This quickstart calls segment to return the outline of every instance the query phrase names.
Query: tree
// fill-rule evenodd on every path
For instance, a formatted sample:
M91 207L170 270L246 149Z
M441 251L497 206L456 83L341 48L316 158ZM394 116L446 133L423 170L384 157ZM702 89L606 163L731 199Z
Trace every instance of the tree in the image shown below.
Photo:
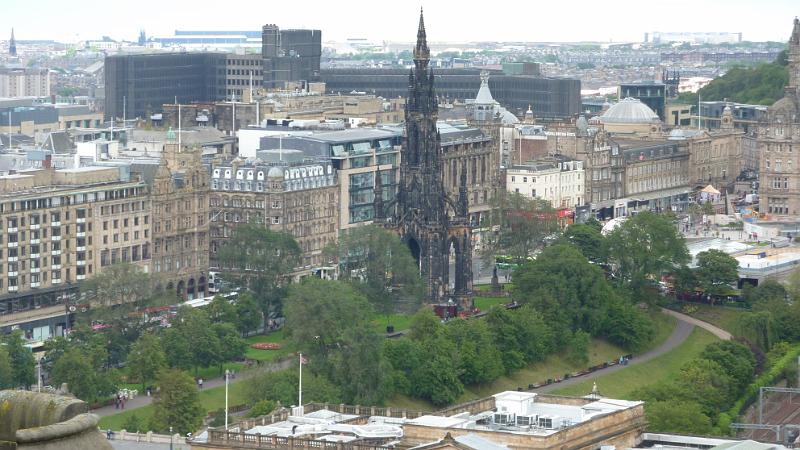
M295 368L274 372L270 372L254 376L248 380L244 387L247 398L255 402L263 400L271 400L278 401L285 406L298 405L298 394L299 374ZM342 402L341 392L339 388L323 377L304 371L303 376L303 402L321 402L338 403Z
M218 252L218 258L226 279L233 280L252 294L261 308L264 318L278 307L283 294L281 289L292 270L300 264L301 249L290 233L282 232L275 232L261 224L251 223L237 226L225 244Z
M712 426L711 419L705 413L700 404L694 401L676 400L669 400L665 401L646 402L645 409L648 425L647 431L655 432L678 433L688 433L698 435L706 435L711 433Z
M241 336L239 332L232 323L218 323L212 325L212 329L216 335L219 343L219 347L220 351L218 361L220 368L220 374L223 370L222 364L227 361L239 360L244 358L248 345L246 341Z
M248 293L243 293L238 298L234 307L235 320L232 321L243 336L252 331L257 329L261 324L261 317L260 317L258 305L253 296Z
M776 334L772 315L767 311L760 311L747 314L740 314L737 318L734 327L734 333L737 337L741 337L753 345L759 348L762 352L766 352L770 350L775 341Z
M504 372L502 357L494 341L490 330L485 321L481 320L468 321L464 320L457 320L444 329L447 338L455 344L458 356L457 363L461 382L466 385L488 383L500 377Z
M400 308L412 311L419 305L423 296L423 286L419 273L419 267L407 247L396 234L374 225L351 230L341 235L337 246L326 251L338 259L340 266L340 278L351 281L367 298L376 310L388 316Z
M276 401L270 400L261 400L256 402L247 413L245 417L251 418L263 416L269 414L276 409L277 405Z
M207 314L201 311L184 305L171 321L171 327L165 331L163 341L168 365L186 370L190 368L198 369L202 367L210 367L224 362L222 349L219 337L213 328Z
M78 348L70 348L54 363L51 375L54 382L58 385L66 383L70 392L79 398L88 402L92 402L99 397L97 390L98 381L96 375L95 370L88 358L82 354Z
M13 381L14 375L8 350L4 346L0 346L0 390L5 389L9 389L15 387Z
M128 356L127 363L131 377L140 382L144 391L148 384L154 382L159 372L166 367L166 357L159 338L154 333L145 333L134 343Z
M697 276L700 286L704 288L705 292L711 295L721 295L731 290L731 284L735 283L738 279L738 261L734 258L722 251L714 249L702 252L697 255Z
M10 334L5 336L3 340L5 343L12 370L12 382L15 387L21 386L27 389L37 380L34 371L35 361L31 350L24 345L24 341L20 330L15 330Z
M122 426L123 429L129 432L138 433L145 431L143 422L134 412L126 419Z
M584 364L588 362L588 350L590 342L590 335L582 330L576 330L570 338L568 345L567 360L576 365L580 364Z
M322 373L332 378L332 367L330 357L347 342L346 333L350 329L369 325L374 313L366 298L350 284L313 278L308 278L301 283L291 285L284 309L286 318L285 328L289 338L303 354L307 355L310 361L309 366L315 373Z
M688 399L695 399L701 406L703 411L710 416L714 416L721 410L727 410L735 398L734 385L729 374L725 372L723 367L714 361L703 359L695 359L690 361L682 367L676 383L685 387Z
M615 267L621 281L632 288L638 299L643 298L643 290L647 276L659 277L665 272L670 272L689 262L689 256L683 236L679 234L676 227L668 217L646 211L638 214L626 220L608 235L609 251L610 260Z
M518 264L526 262L528 257L533 256L535 250L541 246L545 237L558 231L557 214L554 208L548 202L538 199L530 199L516 192L510 193L504 191L494 199L495 205L488 217L487 223L483 225L497 231L484 234L483 239L485 251L485 256L490 258L494 255L503 254L513 257Z
M702 358L713 361L723 367L725 373L730 376L734 386L733 390L737 396L742 393L754 377L756 365L756 361L752 352L748 347L740 343L733 341L722 341L709 344L699 356Z
M164 432L172 427L173 431L183 435L190 432L194 432L201 426L204 413L200 405L198 392L192 377L182 371L174 369L166 369L161 372L157 378L158 389L153 402L153 416L151 420L151 428L155 431Z
M463 393L464 387L459 377L455 345L440 333L436 335L429 337L420 343L422 359L425 363L418 366L414 371L411 378L413 384L412 391L414 396L428 400L436 406L443 406L453 403Z
M220 295L216 295L208 305L204 308L211 322L218 323L236 323L240 318L237 313L236 308L228 299ZM237 301L237 303L244 297L249 297L252 301L252 296L248 293L242 293Z
M565 231L561 238L561 242L566 242L577 247L590 262L598 264L606 263L608 256L608 249L604 238L599 229L590 224L571 224Z
M125 305L131 308L137 308L148 306L151 299L158 297L156 287L158 283L156 278L149 274L142 271L140 267L129 263L118 263L104 268L101 272L82 282L80 286L81 292L86 294L94 304L105 306L118 305Z

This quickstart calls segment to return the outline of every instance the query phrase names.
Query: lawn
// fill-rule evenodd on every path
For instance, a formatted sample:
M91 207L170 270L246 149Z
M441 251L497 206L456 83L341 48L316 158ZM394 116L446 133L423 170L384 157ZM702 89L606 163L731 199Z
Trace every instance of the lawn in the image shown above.
M488 311L491 307L496 305L500 305L511 302L511 299L507 297L487 297L475 296L474 303L477 308L482 311Z
M638 365L634 365L614 373L603 375L588 379L578 384L553 391L552 394L572 396L584 395L591 391L593 382L596 382L602 395L613 398L630 399L632 393L640 388L675 378L681 367L686 363L700 354L705 347L718 340L713 335L699 327L695 327L687 340L673 350L659 357Z
M683 312L696 318L710 323L729 332L733 333L735 329L735 323L740 315L750 313L750 311L743 309L724 306L715 306L700 304L686 303L679 311Z
M141 423L147 424L152 416L154 409L152 405L148 405L143 407L118 413L110 416L103 417L98 424L99 428L104 430L108 429L117 430L123 429L123 425L130 416L135 414ZM225 389L223 385L219 387L203 390L199 392L200 403L204 411L210 412L225 407ZM247 399L245 392L245 382L234 382L229 385L229 406L245 404Z
M245 355L247 359L268 362L272 362L289 355L295 351L286 338L283 328L265 335L259 335L247 338L246 340L248 344L261 343L265 342L274 343L279 343L282 348L275 350L264 350L248 347Z
M375 327L377 333L382 334L386 333L387 324L394 326L394 331L403 331L409 329L413 314L399 314L395 313L390 315L380 314L375 317L372 321Z

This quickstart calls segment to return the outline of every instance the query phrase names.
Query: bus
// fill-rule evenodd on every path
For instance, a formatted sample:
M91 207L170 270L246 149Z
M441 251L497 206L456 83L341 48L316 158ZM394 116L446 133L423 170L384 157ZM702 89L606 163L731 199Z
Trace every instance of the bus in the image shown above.
M514 270L519 267L518 258L506 255L496 255L495 258L495 263L496 267L500 270ZM530 256L525 258L525 262L532 262L535 258Z

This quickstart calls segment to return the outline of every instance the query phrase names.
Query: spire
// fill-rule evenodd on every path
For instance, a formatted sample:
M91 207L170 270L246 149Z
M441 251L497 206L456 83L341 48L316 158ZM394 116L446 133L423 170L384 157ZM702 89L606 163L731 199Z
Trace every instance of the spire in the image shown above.
M423 12L422 7L420 10L420 17L417 36L417 42L413 54L413 58L418 69L424 70L427 66L430 56L430 52L427 43Z
M790 40L790 44L800 45L800 19L797 18L799 17L795 17L793 25L793 29L792 34ZM424 29L423 32L424 34Z
M459 217L466 218L468 214L468 203L467 180L467 165L465 160L462 164L462 168L460 176L460 181L458 201L458 209L457 214Z
M373 202L374 208L374 222L382 221L385 217L385 209L383 201L383 196L382 177L381 172L379 167L375 174L374 191L374 198Z
M11 37L9 43L9 55L13 57L17 56L16 43L14 32L14 30L12 27L11 33Z

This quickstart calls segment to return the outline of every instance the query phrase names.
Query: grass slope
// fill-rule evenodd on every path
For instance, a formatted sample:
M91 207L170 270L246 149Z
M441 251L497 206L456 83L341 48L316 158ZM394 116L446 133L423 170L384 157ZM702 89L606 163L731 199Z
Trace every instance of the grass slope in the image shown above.
M685 308L679 309L679 311L683 312L693 317L710 323L729 332L734 333L736 320L742 315L751 313L748 310L723 306L714 306L698 304L687 304Z
M513 374L502 377L491 383L464 387L465 391L457 402L463 402L484 397L506 390L515 390L519 387L526 388L530 384L544 381L549 378L560 378L566 373L570 373L584 369L589 366L616 359L627 352L621 348L600 339L593 339L588 356L590 361L586 364L573 364L569 362L561 355L556 354L549 357L544 361L530 365ZM676 325L676 318L653 310L651 314L655 327L655 333L653 341L641 353L657 347L664 343ZM396 395L387 402L388 406L417 410L432 411L439 409L426 401L401 395ZM588 389L581 390L580 395L584 395L591 391L591 383Z
M141 423L147 425L155 410L151 404L137 409L129 410L101 418L98 425L100 429L120 430L124 428L124 424L131 415L135 414ZM224 407L225 403L225 390L224 386L214 388L206 389L199 392L199 397L201 405L204 411L210 412ZM244 390L245 383L239 382L229 384L229 406L243 404L247 400Z
M593 382L597 382L598 387L602 395L614 398L631 399L631 395L635 390L649 385L656 384L675 377L683 365L700 354L705 347L717 340L712 334L696 326L687 340L673 350L659 357L638 365L631 366L617 372L590 378L578 384L553 391L553 394L572 396L584 395L591 391Z

